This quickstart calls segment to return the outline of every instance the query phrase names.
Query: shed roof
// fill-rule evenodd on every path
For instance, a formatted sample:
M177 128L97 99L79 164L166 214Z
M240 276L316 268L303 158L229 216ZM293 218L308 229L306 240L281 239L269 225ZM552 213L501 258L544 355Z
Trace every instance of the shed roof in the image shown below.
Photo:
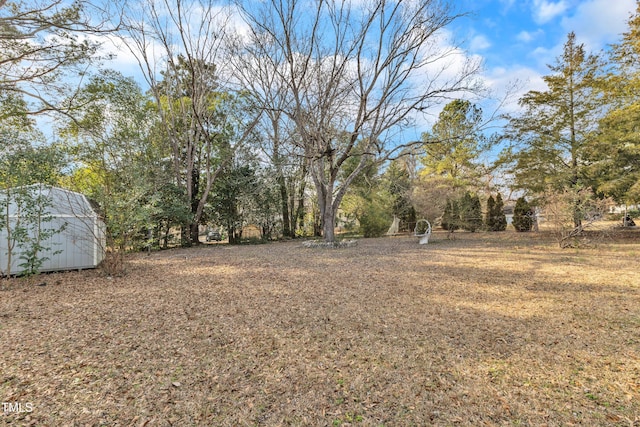
M48 203L47 210L49 215L60 217L74 217L78 218L87 217L94 217L98 215L96 210L92 204L86 196L80 193L54 186L43 184L35 184L27 186L17 187L10 190L9 216L13 216L16 212L18 208L14 194L21 192L27 192L36 197L43 196L48 199ZM5 191L0 194L0 199L7 198L7 192Z

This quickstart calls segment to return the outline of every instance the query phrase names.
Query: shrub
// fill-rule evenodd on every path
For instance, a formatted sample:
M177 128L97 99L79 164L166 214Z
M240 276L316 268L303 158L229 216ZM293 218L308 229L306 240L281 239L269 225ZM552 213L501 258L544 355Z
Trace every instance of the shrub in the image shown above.
M487 231L505 231L507 223L506 221L506 217L503 210L504 206L501 195L500 196L499 192L495 200L493 196L489 196L487 203L487 208L485 224Z
M513 225L517 232L527 232L532 230L533 224L533 212L529 204L524 197L517 198L516 204L514 209L513 220Z
M462 228L467 231L474 232L482 227L483 223L482 217L481 206L478 195L472 196L469 192L465 193L460 202L460 215Z
M359 219L360 225L360 230L364 237L379 237L385 234L388 229L391 222L390 216L380 201L372 200L366 203L364 210Z
M495 207L495 201L492 195L490 195L487 201L487 205L485 217L485 225L487 230L490 231L494 231L495 223L494 219Z
M507 225L506 216L504 213L504 205L502 197L499 192L496 197L496 200L494 208L493 217L494 227L492 231L505 231Z

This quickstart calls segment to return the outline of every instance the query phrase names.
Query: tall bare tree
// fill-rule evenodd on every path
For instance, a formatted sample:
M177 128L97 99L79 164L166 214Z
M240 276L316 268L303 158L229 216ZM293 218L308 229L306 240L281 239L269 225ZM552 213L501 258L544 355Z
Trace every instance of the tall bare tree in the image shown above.
M191 243L198 243L198 226L215 179L232 158L234 148L248 137L257 122L257 115L248 109L235 109L233 118L225 109L232 105L237 105L238 97L229 97L223 73L219 73L219 65L225 61L223 55L227 36L228 14L213 0L143 0L128 10L122 39L137 59L158 106L167 139L171 147L176 184L186 190L187 203L192 207L192 219L188 225Z
M269 65L272 75L282 83L278 86L286 89L286 102L279 108L294 123L299 137L297 141L309 165L309 171L316 188L322 220L324 240L333 242L335 219L342 199L350 184L372 160L382 162L391 158L406 148L399 136L402 130L412 125L416 113L423 112L464 91L475 89L471 78L479 68L477 62L465 61L457 70L453 69L453 57L460 52L457 47L444 45L442 30L460 16L445 0L411 0L355 2L332 0L269 0L259 3L239 0L243 16L250 29L246 38L253 61ZM346 176L340 173L349 158L359 157L358 165ZM265 81L261 84L265 87L270 83Z
M256 60L260 55L251 45L243 46L247 49L242 53L242 42L236 39L234 54L229 57L235 77L254 104L263 109L263 113L259 126L263 139L261 144L263 153L271 165L280 195L280 208L282 220L282 234L287 237L295 237L297 227L302 225L299 219L303 214L307 165L306 159L295 140L298 136L295 130L295 124L285 113L289 101L287 97L287 84L274 71L274 58L282 53L274 51L271 60Z

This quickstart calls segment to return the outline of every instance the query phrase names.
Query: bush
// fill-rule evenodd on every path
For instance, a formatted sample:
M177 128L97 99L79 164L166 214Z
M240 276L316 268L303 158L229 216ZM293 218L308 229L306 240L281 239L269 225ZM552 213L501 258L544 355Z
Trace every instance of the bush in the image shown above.
M495 201L492 195L490 195L487 201L487 206L485 218L485 225L487 230L489 231L493 231L495 225L494 217L493 217L495 210Z
M529 204L524 197L517 198L516 204L514 209L513 220L513 225L517 232L528 232L532 230L533 224L533 212Z
M360 225L360 230L365 238L372 237L380 237L386 233L392 220L381 202L376 200L367 201L364 210L359 219Z
M507 223L506 221L506 217L503 210L504 206L501 195L500 196L499 192L495 200L493 196L489 196L487 203L487 208L485 224L487 231L505 231Z
M469 192L465 193L460 202L460 211L461 223L464 230L472 232L482 228L483 222L480 201L478 195L472 196Z
M494 227L492 231L505 231L507 225L506 216L504 213L504 205L502 197L500 193L498 193L496 198L493 215Z

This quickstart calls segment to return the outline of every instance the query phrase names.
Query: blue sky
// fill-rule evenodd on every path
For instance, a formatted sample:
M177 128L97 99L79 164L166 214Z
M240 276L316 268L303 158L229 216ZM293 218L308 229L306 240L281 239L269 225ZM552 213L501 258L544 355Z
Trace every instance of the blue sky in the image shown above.
M546 65L552 63L559 54L569 32L574 30L579 43L584 43L588 51L598 52L609 44L618 42L626 29L629 16L636 11L636 0L450 0L456 9L467 14L448 28L451 38L462 45L468 53L482 59L484 65L483 78L498 91L514 80L528 82L528 89L544 89L541 77L549 72ZM140 74L135 59L121 50L116 65L125 75Z
M540 77L550 72L546 64L554 64L570 31L575 32L578 42L584 44L587 51L596 53L613 43L619 42L627 27L629 16L636 11L636 0L458 0L455 4L461 11L471 11L470 16L460 19L452 28L455 38L462 40L469 53L480 56L483 60L485 68L483 74L490 84L500 87L515 78L527 83L525 89L545 89Z
M512 95L512 104L503 107L502 113L512 111L517 108L516 100L528 90L546 90L542 77L550 72L546 64L555 64L555 59L560 53L570 31L575 32L579 43L583 43L589 52L597 53L612 43L619 42L627 27L628 18L636 11L636 0L451 0L451 5L467 15L455 21L447 30L448 35L442 40L445 44L460 43L466 52L460 56L471 55L483 62L484 66L481 77L488 88L492 89L496 98L500 98L514 82L518 82L519 90ZM113 66L127 75L135 75L142 84L139 67L135 60L128 52L120 50ZM420 137L421 132L429 129L437 116L439 108L417 123L409 138L415 139ZM482 105L486 113L494 108Z

